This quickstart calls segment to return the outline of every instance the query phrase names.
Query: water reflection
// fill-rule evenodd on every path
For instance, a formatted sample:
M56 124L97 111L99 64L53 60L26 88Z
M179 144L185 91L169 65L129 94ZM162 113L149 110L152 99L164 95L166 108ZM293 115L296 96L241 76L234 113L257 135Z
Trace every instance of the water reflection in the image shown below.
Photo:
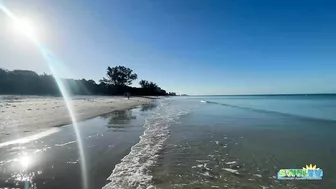
M9 171L9 169L11 173L8 178L4 183L1 179L0 188L4 187L11 188L20 188L31 189L35 188L35 187L32 181L35 176L35 172L28 171L32 166L36 158L35 156L34 158L34 153L30 154L26 152L21 152L17 154L17 157L3 162L2 166L6 165L7 166L3 167L2 171Z
M0 147L0 188L56 189L61 188L82 188L80 182L73 182L81 179L80 162L75 137L72 125L60 127L58 131L42 138L32 137L28 140L3 143ZM86 153L89 160L87 164L89 171L89 178L90 188L101 188L105 185L107 176L111 174L111 166L114 167L128 152L131 147L139 141L139 137L143 134L145 119L153 113L149 110L154 109L155 105L144 105L133 109L116 111L102 116L84 121L80 123L80 127Z
M18 160L24 170L26 170L29 166L29 164L30 166L32 162L32 158L26 155L23 156L18 159L20 160Z
M136 119L136 116L134 115L132 110L118 110L111 113L103 115L101 117L108 120L108 124L106 125L108 128L112 128L119 129L124 128L130 124L132 120Z
M28 143L31 141L37 140L41 138L43 138L50 135L55 133L59 131L61 129L57 128L52 128L45 131L38 133L34 135L18 139L6 142L0 143L0 148L3 147L11 145L19 144L23 144Z
M156 108L157 106L157 104L155 103L150 103L148 104L144 104L140 107L142 108L139 110L144 112L152 110Z

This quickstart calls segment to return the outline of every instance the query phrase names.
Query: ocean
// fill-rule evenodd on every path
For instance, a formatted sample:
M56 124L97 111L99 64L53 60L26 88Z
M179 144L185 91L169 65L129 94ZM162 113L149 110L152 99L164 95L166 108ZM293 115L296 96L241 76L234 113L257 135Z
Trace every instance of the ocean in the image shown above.
M166 128L168 134L161 136L166 139L157 152L157 159L146 174L152 175L151 185L157 188L167 189L171 188L200 189L214 188L255 189L277 188L318 189L330 189L336 187L336 164L335 160L336 154L336 95L259 95L257 96L203 96L174 98L163 100L164 106L165 116L175 115L180 118ZM277 179L277 174L280 169L300 169L311 163L324 171L324 175L322 180L311 181L307 180L301 181L296 180L286 181Z
M254 95L250 96L196 96L164 98L132 109L117 111L78 123L86 156L89 188L120 189L211 189L215 188L244 189L333 189L336 185L336 136L336 95ZM21 187L26 181L35 189L82 188L80 163L76 138L71 124L57 128L57 132L32 140L27 140L23 143L0 145L0 187ZM300 169L312 164L323 170L323 180L277 180L277 174L280 169Z

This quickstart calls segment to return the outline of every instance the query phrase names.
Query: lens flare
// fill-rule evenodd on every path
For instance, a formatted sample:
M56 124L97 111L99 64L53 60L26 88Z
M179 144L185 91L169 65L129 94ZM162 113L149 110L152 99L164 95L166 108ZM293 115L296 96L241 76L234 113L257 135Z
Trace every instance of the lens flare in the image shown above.
M20 19L13 13L4 5L2 0L0 0L0 8L14 23L18 25L18 27L24 30L23 33L32 40L33 43L37 46L40 51L50 70L57 84L65 102L69 115L70 115L77 141L79 152L81 168L83 189L88 189L88 183L86 165L85 155L83 147L80 133L74 112L70 96L65 87L55 67L62 63L57 60L56 56L53 55L50 50L49 50L40 43L35 34L31 26L25 22ZM24 157L20 162L24 165L28 165L29 159Z
M76 135L76 139L78 144L80 159L82 175L83 183L83 187L84 189L88 189L86 163L83 145L81 135L79 130L78 127L77 121L75 116L71 99L69 94L66 89L66 88L61 79L59 76L59 73L55 70L53 65L60 63L56 58L48 49L44 48L40 45L38 45L38 46L52 73L60 90L71 118L74 131Z

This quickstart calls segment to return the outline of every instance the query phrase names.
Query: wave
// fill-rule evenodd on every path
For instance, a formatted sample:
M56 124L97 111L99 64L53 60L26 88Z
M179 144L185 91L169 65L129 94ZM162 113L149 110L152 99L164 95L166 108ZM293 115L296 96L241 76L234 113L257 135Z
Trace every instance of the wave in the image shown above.
M319 118L306 116L302 115L287 113L277 111L254 108L243 106L234 105L223 103L216 102L212 101L209 101L201 100L202 103L214 104L224 106L241 109L248 110L256 112L259 112L271 114L275 114L279 115L292 117L304 119L308 119L318 121L336 122L335 120L329 119Z
M159 151L163 148L164 143L169 136L170 132L169 128L172 124L176 123L180 116L187 114L189 111L186 109L181 109L181 107L177 107L166 102L164 100L157 102L160 104L157 109L154 113L152 117L146 119L144 126L145 130L138 143L132 147L130 153L123 158L120 163L116 165L111 175L108 177L109 183L102 188L105 189L122 189L135 188L139 189L146 188L156 188L151 185L152 181L152 176L150 171L150 167L155 163L159 155Z

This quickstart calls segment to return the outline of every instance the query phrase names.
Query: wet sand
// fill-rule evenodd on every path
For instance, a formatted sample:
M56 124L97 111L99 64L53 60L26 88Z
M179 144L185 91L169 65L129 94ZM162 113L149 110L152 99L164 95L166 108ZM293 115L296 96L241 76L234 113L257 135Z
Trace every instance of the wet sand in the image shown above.
M77 144L72 125L67 125L60 128L55 132L42 138L21 144L10 144L0 147L0 188L7 187L15 187L22 188L25 182L39 189L54 189L65 188L78 189L82 188L80 163ZM153 104L149 105L145 104L133 109L120 110L91 119L79 123L86 159L86 165L89 179L88 181L90 188L101 188L108 183L107 179L118 162L130 152L130 148L139 141L139 137L144 131L143 126L146 118L157 107Z
M0 96L0 143L45 131L53 127L57 127L71 123L68 111L62 98L58 97L21 96ZM123 97L78 96L73 98L71 102L78 121L87 119L114 111L134 107L138 105L149 103L154 99L138 97L131 97L129 100Z

